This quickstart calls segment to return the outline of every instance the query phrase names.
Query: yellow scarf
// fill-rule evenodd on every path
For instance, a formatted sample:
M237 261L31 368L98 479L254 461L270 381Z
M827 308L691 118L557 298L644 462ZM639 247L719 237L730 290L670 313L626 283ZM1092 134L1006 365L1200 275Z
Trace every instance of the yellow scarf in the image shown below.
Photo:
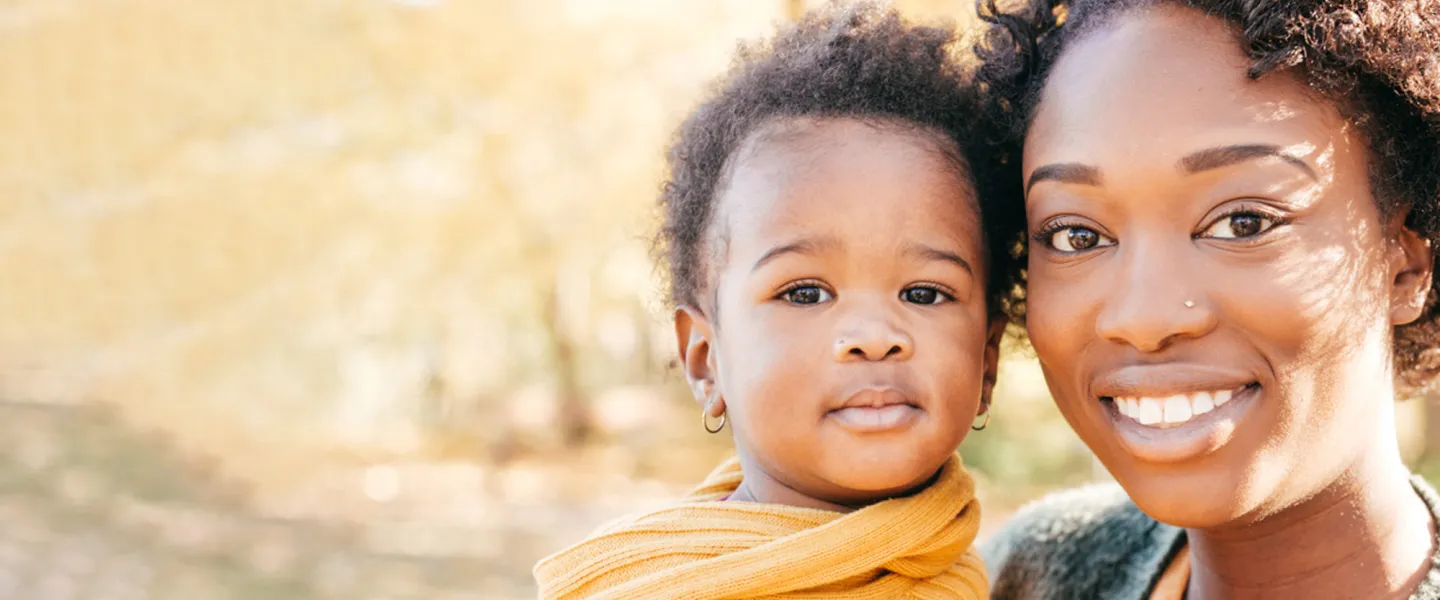
M584 542L542 560L534 569L542 598L559 600L666 599L713 600L748 598L918 599L929 600L978 599L989 597L984 564L972 548L981 515L972 479L954 455L933 484L913 496L885 500L847 514L781 505L720 501L735 491L742 478L739 463L733 459L718 467L681 505L610 523Z

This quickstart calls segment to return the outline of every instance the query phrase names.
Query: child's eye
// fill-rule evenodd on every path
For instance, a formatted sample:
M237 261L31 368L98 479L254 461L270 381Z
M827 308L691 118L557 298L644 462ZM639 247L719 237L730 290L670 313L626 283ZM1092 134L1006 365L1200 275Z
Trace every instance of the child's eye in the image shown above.
M1251 211L1241 211L1222 216L1205 229L1198 237L1225 239L1236 239L1254 237L1264 233L1279 224L1275 218Z
M817 304L831 300L833 297L829 292L819 286L811 285L804 285L789 289L780 295L783 299L793 304L802 305L806 305Z
M943 291L930 287L916 286L904 289L901 293L901 297L903 301L916 304L927 305L933 305L953 300L953 297Z

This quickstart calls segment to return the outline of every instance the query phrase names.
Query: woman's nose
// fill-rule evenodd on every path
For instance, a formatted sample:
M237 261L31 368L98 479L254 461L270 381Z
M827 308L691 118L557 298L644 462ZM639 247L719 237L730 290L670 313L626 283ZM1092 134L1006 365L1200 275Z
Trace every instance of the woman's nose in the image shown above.
M1216 313L1204 294L1193 284L1199 277L1190 273L1176 260L1158 252L1149 252L1132 248L1121 265L1121 271L1105 296L1104 305L1096 319L1096 333L1104 339L1131 346L1142 352L1157 352L1169 347L1179 340L1203 336L1217 325Z

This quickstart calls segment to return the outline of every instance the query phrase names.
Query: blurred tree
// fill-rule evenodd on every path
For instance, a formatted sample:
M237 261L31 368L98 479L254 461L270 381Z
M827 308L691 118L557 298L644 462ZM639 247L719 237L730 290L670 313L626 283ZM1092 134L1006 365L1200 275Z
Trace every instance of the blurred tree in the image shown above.
M557 381L559 408L559 427L564 445L571 449L579 448L591 439L593 430L589 409L579 378L579 367L576 346L563 319L560 309L560 296L562 289L558 276L552 278L545 287L549 291L545 307L544 326L551 346L553 371Z

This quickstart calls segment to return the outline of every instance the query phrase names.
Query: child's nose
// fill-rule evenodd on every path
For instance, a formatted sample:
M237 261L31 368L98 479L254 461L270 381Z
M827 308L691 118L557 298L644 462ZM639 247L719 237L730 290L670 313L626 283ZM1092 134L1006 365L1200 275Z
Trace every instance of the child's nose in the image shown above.
M881 323L872 323L860 330L852 330L849 334L837 337L834 346L835 359L840 362L857 360L878 361L890 359L897 360L906 360L913 354L913 340L906 334L891 326Z

